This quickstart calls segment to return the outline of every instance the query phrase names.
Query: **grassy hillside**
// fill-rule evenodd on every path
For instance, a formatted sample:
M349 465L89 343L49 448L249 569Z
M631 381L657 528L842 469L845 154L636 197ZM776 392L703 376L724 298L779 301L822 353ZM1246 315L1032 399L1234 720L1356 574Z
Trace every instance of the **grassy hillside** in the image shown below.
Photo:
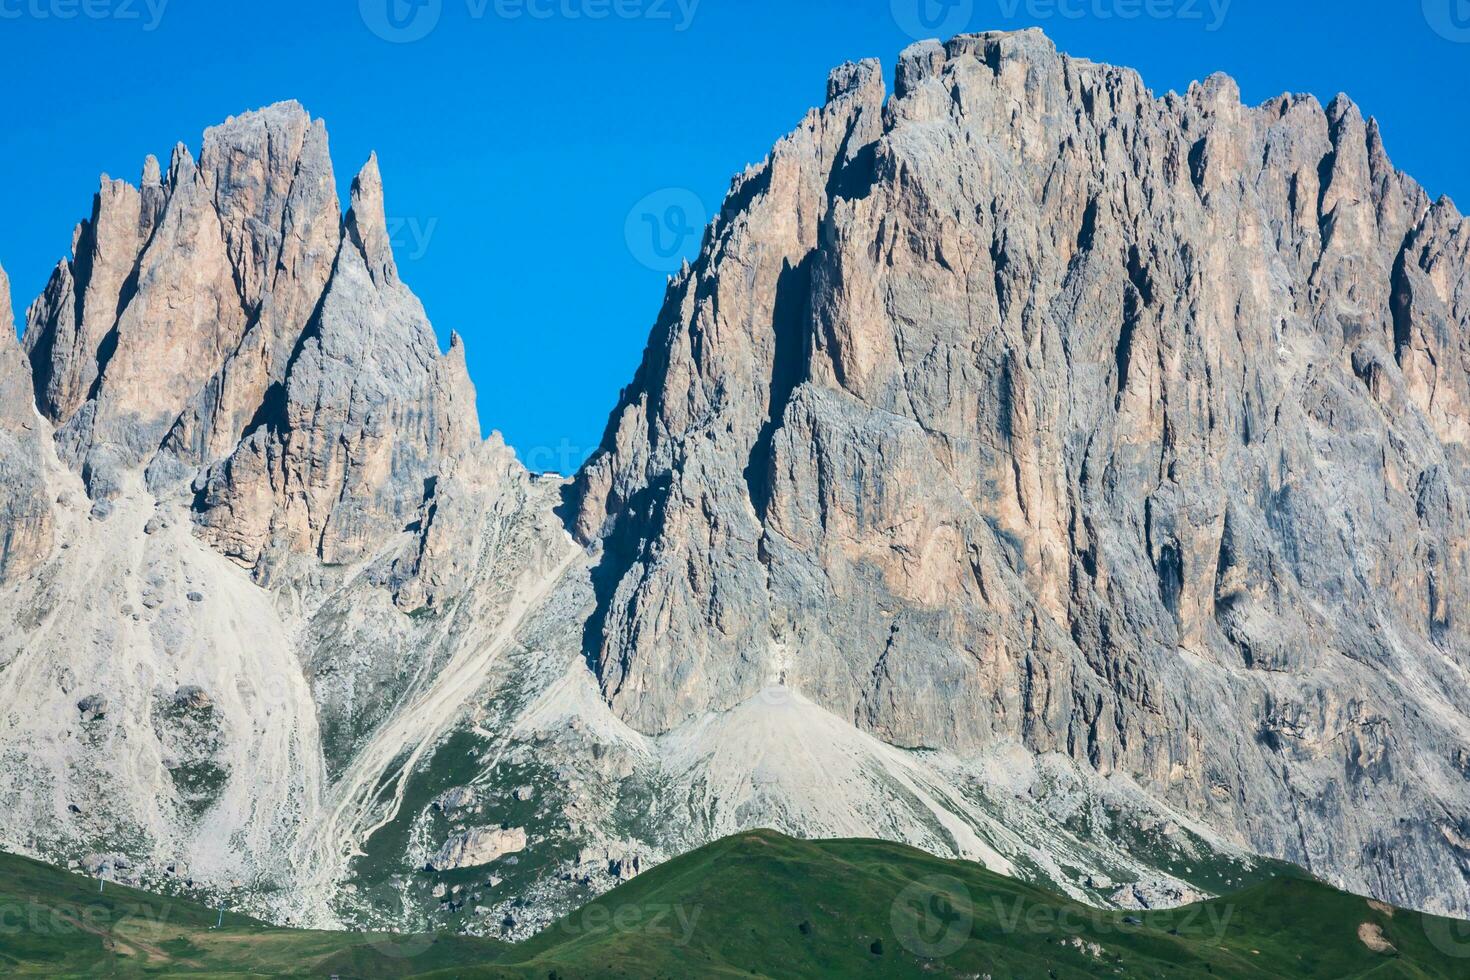
M455 937L394 937L276 930L240 917L226 916L224 929L214 929L216 912L109 885L99 897L94 882L17 858L0 856L0 974L137 976L184 973L193 975L489 978L676 977L1018 977L1459 978L1470 977L1470 928L1375 904L1299 876L1283 876L1215 901L1182 910L1139 914L1100 912L965 863L945 861L903 846L869 841L800 842L768 831L723 840L646 873L519 946Z
M1379 906L1300 876L1276 878L1224 899L1183 910L1143 914L1100 912L968 864L941 860L906 847L870 841L801 842L763 831L719 842L647 873L590 905L515 951L513 964L442 975L466 977L719 976L822 977L1220 977L1470 977L1470 959L1455 959L1434 943L1453 949L1454 924Z
M283 976L402 977L438 968L487 962L504 953L505 944L454 936L410 937L300 931L273 928L244 916L224 914L222 929L218 912L183 900L166 898L117 885L83 877L23 858L0 853L0 977L135 977L181 974L209 977Z

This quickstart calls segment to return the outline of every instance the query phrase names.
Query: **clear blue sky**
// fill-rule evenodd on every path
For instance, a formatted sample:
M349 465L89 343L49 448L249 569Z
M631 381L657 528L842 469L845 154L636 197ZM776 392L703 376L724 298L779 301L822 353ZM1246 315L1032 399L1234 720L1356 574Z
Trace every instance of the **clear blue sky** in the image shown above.
M1347 92L1381 121L1391 156L1431 190L1470 202L1470 0L491 0L0 0L0 146L0 262L10 272L20 310L39 292L104 172L136 181L145 153L166 154L181 139L197 150L202 129L236 112L293 97L327 122L343 189L372 149L379 152L404 275L423 299L443 339L452 328L465 336L485 429L497 428L540 469L569 469L596 445L619 390L632 376L663 293L662 257L679 239L639 240L641 213L669 220L669 208L717 207L732 174L760 157L823 95L827 69L847 59L879 56L890 69L925 3L930 24L947 31L1041 26L1071 54L1135 66L1158 93L1222 69L1237 77L1249 102L1287 91ZM402 38L434 26L421 40L390 44L369 27Z

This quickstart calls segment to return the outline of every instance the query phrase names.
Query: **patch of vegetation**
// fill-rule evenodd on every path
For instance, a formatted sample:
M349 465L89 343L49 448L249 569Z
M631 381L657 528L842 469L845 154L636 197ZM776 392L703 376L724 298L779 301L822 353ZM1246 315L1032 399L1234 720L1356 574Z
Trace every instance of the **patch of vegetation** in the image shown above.
M453 731L409 777L398 814L364 843L362 855L353 863L351 883L357 888L351 907L342 909L355 922L354 912L375 908L400 907L409 920L436 929L458 931L471 926L498 931L502 923L483 919L492 907L513 903L544 876L545 870L577 856L564 812L557 802L555 774L541 764L502 759L490 769L490 744L470 728ZM451 837L474 828L518 828L526 830L532 849L503 857L487 865L437 871L426 868L426 859ZM450 790L468 790L469 804L447 808L436 804ZM385 783L379 799L386 802L393 788ZM518 789L534 786L538 789L522 798Z
M873 841L802 842L771 832L753 832L717 842L652 870L592 902L520 946L460 936L401 936L276 930L242 916L226 915L219 929L214 910L107 884L99 896L95 882L19 858L0 856L0 973L8 976L179 975L487 978L684 977L995 977L1332 978L1461 978L1470 973L1463 925L1366 901L1296 873L1281 875L1220 899L1177 910L1140 913L1100 911L965 862L943 860L903 846Z
M153 728L166 754L165 765L180 802L195 819L202 818L215 803L226 787L230 776L229 769L216 761L224 744L221 720L217 711L204 692L194 689L182 689L171 696L159 695L155 697L152 713Z
M190 901L167 898L110 883L99 882L23 858L0 854L0 975L50 977L138 977L164 975L401 977L436 969L482 964L505 954L504 944L453 936L412 937L359 933L327 933L278 929L241 915L219 912Z
M1298 873L1294 866L1273 860L1222 853L1206 840L1183 826L1173 825L1166 828L1159 822L1145 825L1138 816L1107 805L1099 805L1068 821L1067 829L1080 839L1126 852L1135 859L1209 894L1226 894L1256 883ZM1120 871L1117 875L1125 880L1128 876Z

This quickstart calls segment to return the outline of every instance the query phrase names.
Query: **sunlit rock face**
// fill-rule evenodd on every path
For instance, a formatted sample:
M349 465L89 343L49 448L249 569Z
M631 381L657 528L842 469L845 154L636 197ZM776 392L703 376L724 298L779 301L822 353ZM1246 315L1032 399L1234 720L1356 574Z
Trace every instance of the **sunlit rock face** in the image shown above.
M876 64L849 65L833 74L828 103L735 184L696 264L673 281L642 366L572 496L578 534L600 547L599 600L588 643L607 701L635 729L657 734L782 682L891 744L968 753L1005 741L1139 779L1151 792L1256 848L1324 871L1356 868L1373 887L1405 899L1466 905L1467 687L1467 452L1470 224L1392 167L1375 126L1349 101L1286 95L1251 109L1223 75L1157 99L1133 72L1064 57L1038 32L927 42L905 51L888 100Z
M51 551L53 533L52 503L43 470L44 453L42 441L46 426L33 407L29 370L16 336L8 277L0 268L0 585L27 574Z
M891 93L874 61L833 71L826 102L734 183L695 263L672 278L640 369L613 411L603 448L573 480L531 476L497 434L482 438L460 338L441 344L394 262L376 158L339 202L324 126L290 102L230 119L132 185L107 178L17 342L0 287L0 845L61 861L120 855L140 883L190 889L282 921L524 935L582 899L710 838L750 828L902 840L1107 904L1225 889L1265 854L1398 904L1470 914L1470 633L1462 619L1470 596L1470 224L1392 167L1375 126L1348 100L1285 96L1251 109L1224 76L1159 99L1132 72L1064 57L1036 31L920 43L902 54Z

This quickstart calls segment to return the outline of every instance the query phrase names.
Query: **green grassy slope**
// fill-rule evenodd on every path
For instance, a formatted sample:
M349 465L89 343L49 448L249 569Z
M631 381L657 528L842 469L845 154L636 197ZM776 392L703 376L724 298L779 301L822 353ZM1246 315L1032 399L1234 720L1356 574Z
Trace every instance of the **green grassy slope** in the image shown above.
M1301 876L1283 877L1190 909L1141 914L1101 912L966 863L946 861L903 846L869 841L802 842L764 831L724 840L646 873L513 951L512 962L452 976L598 977L602 976L933 977L1293 977L1470 977L1470 960L1452 956L1458 924L1374 905ZM1393 947L1376 952L1358 934L1366 925L1365 936Z
M83 877L23 858L0 853L0 977L135 977L181 974L221 977L281 976L402 977L438 968L487 962L504 953L504 943L451 936L418 937L300 931L274 928L246 917L226 913L218 930L219 913L188 901L163 897L117 885Z
M678 977L1011 977L1320 978L1470 978L1470 927L1377 905L1300 876L1286 875L1197 907L1142 914L1101 912L966 863L942 860L907 847L871 841L803 842L765 831L723 840L649 871L518 947L459 937L399 937L289 931L227 915L224 929L213 930L216 912L110 885L98 896L95 882L17 858L0 856L0 975L95 976L193 975L489 978Z

